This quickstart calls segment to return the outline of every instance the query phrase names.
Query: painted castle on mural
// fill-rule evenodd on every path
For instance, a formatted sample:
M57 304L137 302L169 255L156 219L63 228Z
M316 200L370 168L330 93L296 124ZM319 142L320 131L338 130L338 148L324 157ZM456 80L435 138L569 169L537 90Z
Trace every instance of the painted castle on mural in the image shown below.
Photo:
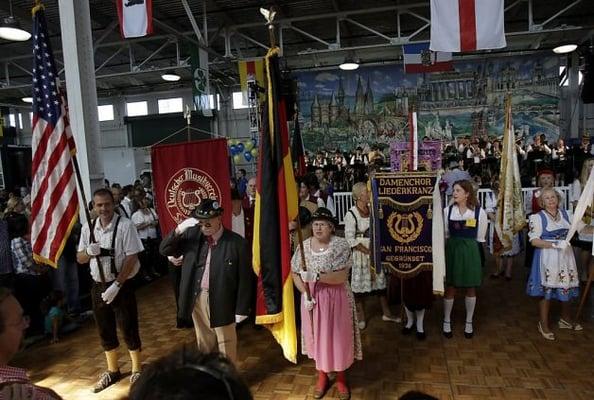
M459 136L500 136L503 131L503 100L506 93L511 92L513 97L514 125L521 136L529 141L537 133L545 133L550 140L555 140L558 136L559 115L558 110L558 63L556 58L519 57L513 61L490 60L481 62L455 63L455 71L427 74L405 74L401 65L362 68L355 72L306 72L297 74L300 91L300 106L302 129L306 148L311 151L323 148L350 149L358 145L384 144L403 139L408 133L407 123L409 110L416 109L419 113L419 131L421 135L432 139L449 140Z

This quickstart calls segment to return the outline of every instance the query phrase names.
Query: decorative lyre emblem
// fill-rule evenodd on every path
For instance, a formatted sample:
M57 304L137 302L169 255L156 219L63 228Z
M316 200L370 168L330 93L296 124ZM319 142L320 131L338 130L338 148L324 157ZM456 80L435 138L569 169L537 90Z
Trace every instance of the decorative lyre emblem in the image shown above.
M421 233L424 222L423 218L420 213L415 211L411 213L399 213L395 212L391 213L388 219L387 224L391 236L397 241L401 243L409 243L417 239Z

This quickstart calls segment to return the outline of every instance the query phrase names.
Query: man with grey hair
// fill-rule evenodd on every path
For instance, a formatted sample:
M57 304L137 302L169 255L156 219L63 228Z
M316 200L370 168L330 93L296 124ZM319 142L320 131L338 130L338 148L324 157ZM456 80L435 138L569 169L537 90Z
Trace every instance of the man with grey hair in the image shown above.
M7 399L55 400L62 398L50 389L37 386L32 383L27 376L26 371L22 369L8 366L8 364L12 358L17 352L21 346L25 331L29 325L29 320L28 316L23 315L23 310L18 301L7 288L0 287L0 399Z

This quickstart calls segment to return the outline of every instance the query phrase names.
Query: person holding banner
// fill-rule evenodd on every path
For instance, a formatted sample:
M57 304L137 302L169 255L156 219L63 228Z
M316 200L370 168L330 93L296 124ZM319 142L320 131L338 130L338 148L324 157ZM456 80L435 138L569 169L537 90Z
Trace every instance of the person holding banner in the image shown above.
M369 193L366 183L360 182L353 186L352 193L355 204L344 216L345 238L349 243L352 249L353 265L351 276L351 288L355 296L356 302L358 325L359 329L365 329L366 323L364 308L364 298L372 295L379 297L383 314L382 320L388 322L400 322L400 319L392 315L388 303L386 285L386 277L383 271L377 273L372 269L370 257L370 237L369 226L370 222Z
M140 377L141 365L140 357L141 343L139 332L138 315L134 284L131 280L139 271L140 265L138 256L144 249L135 227L130 220L115 214L115 203L112 193L109 189L103 188L95 191L93 195L93 206L99 217L83 226L78 247L77 260L80 264L90 263L91 275L94 281L91 291L91 300L96 323L107 360L107 370L100 377L94 388L94 392L99 392L116 383L121 377L118 362L118 350L119 344L116 327L116 320L122 332L129 351L132 363L132 373L129 380L132 384ZM90 224L93 230L91 234Z
M352 266L351 247L347 240L334 235L337 222L330 211L325 208L319 208L312 214L312 226L313 236L303 242L303 255L307 270L302 270L302 250L298 247L291 260L294 284L304 297L301 306L302 353L315 360L318 379L314 393L314 399L321 399L330 387L328 373L335 372L339 399L347 400L351 397L346 378L346 371L356 359L362 359L361 344L353 296L348 280L349 272ZM311 300L306 297L306 285L308 286Z
M217 350L230 358L232 362L237 363L237 345L236 324L248 318L252 303L252 270L249 266L247 241L239 235L225 228L222 223L223 209L217 200L203 198L191 217L182 222L161 242L160 251L163 255L176 257L183 256L181 281L180 286L178 320L185 321L192 319L196 333L198 350L207 353Z
M593 235L582 232L581 231L575 244L580 250L581 271L579 280L586 281L589 274L589 269L594 268L594 260L591 254L593 243ZM585 187L591 171L594 166L594 158L590 158L585 160L583 164L579 179L576 183L576 198L579 199L582 191ZM594 226L594 198L593 201L586 210L582 219L585 224Z
M465 303L466 313L464 336L468 339L472 338L474 333L473 326L473 318L476 302L476 288L481 285L482 277L481 257L479 248L485 241L488 224L487 214L479 205L472 183L466 179L453 183L453 204L444 209L444 216L446 235L446 288L444 298L444 311L443 334L447 339L453 336L451 325L451 314L457 287L466 289Z
M529 237L531 245L535 247L531 270L526 289L527 295L541 298L539 306L540 316L537 329L546 340L555 340L555 334L549 330L549 320L550 300L556 300L562 302L561 317L558 322L559 329L570 329L578 331L583 329L579 323L571 323L569 301L579 296L579 281L575 258L572 247L567 240L567 235L571 224L571 220L566 210L560 207L562 197L554 188L546 188L541 191L539 200L541 211L530 216L529 222L530 226ZM576 232L592 234L593 229L580 221Z

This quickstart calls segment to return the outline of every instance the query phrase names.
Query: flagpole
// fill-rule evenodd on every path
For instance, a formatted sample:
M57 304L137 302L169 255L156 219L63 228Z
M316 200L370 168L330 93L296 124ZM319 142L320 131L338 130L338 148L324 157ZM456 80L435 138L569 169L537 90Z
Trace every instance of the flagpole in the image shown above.
M75 171L77 182L81 196L86 217L89 228L90 242L92 243L96 242L93 229L92 230L91 218L82 181L80 170L76 155L74 153L71 158ZM104 287L106 282L104 272L102 266L100 262L99 257L95 256L91 258L95 258L99 272L101 283Z

